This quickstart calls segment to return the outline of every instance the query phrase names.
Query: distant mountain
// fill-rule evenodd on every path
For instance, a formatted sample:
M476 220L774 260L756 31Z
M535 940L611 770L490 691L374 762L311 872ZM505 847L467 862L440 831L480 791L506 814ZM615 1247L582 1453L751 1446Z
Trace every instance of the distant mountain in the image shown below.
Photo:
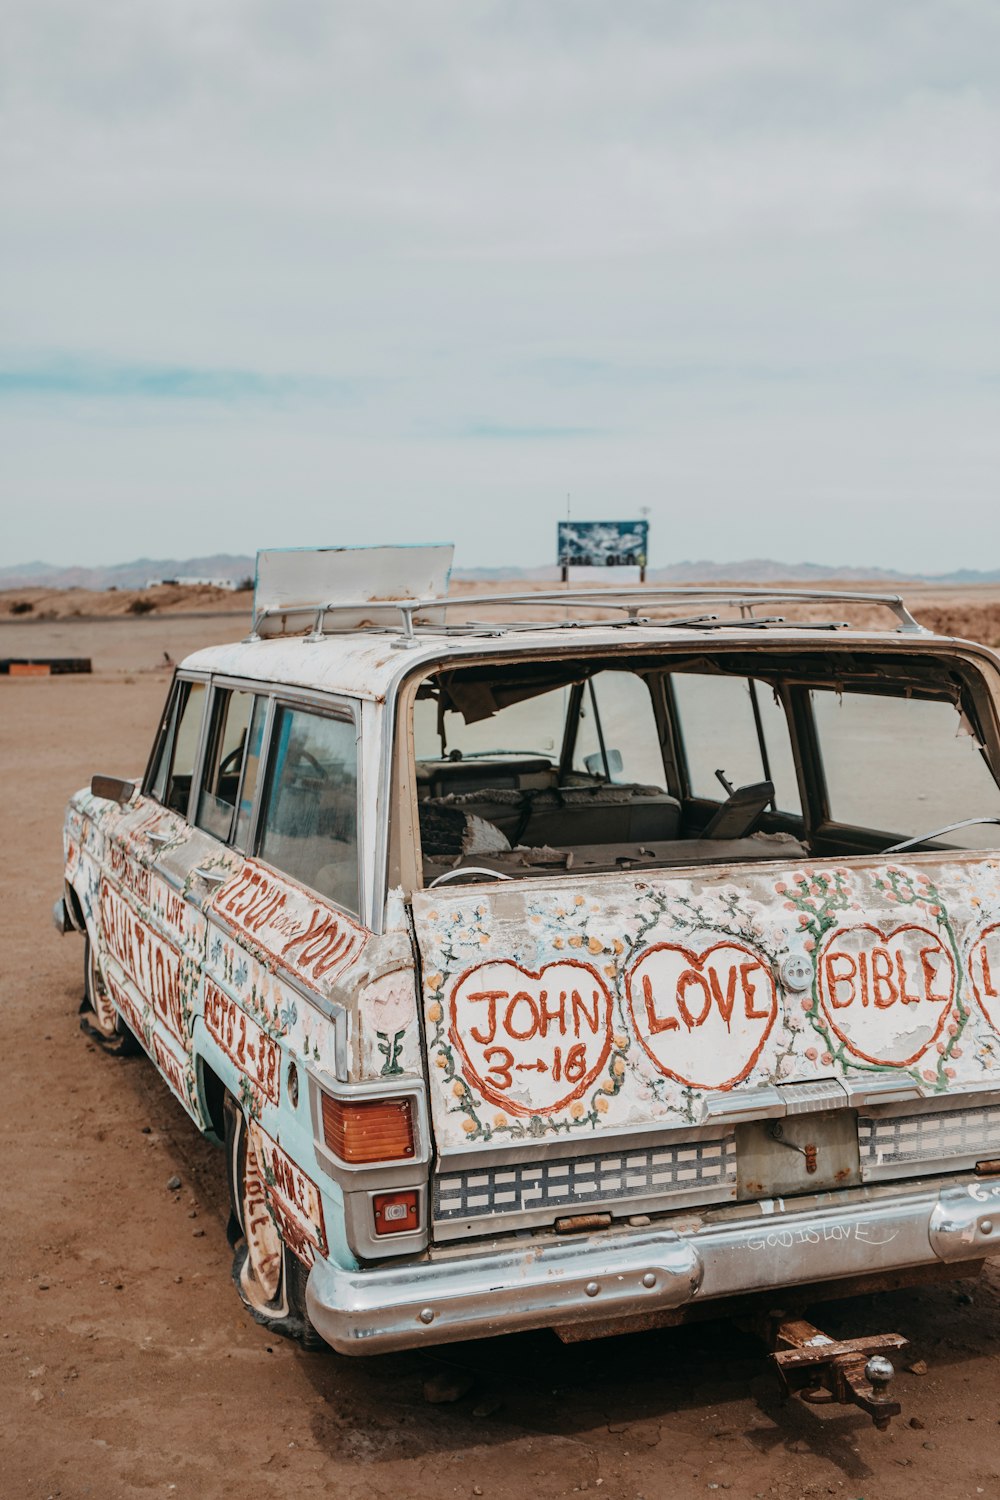
M151 580L186 578L225 578L238 582L254 576L255 560L246 556L227 554L180 559L159 559L141 558L132 562L100 567L61 567L39 562L22 564L0 569L0 589L23 587L40 587L57 589L76 588L103 590L113 587L121 589L143 588Z
M151 580L186 578L224 578L239 582L254 575L255 559L246 555L217 554L183 559L138 559L132 562L100 567L62 567L38 561L0 568L0 590L34 587L58 589L81 588L97 590L142 588ZM923 581L942 584L985 584L1000 581L1000 569L986 570L961 569L947 574L908 574L888 569L832 566L809 563L784 564L770 559L752 559L723 563L699 559L648 570L648 580L660 583L723 583L731 581L763 585L796 582L821 584L825 581L889 584L895 586L907 581ZM559 568L549 565L530 568L460 567L452 572L454 582L515 580L558 581ZM603 572L578 569L573 571L573 581L599 581ZM608 580L635 576L634 570L608 570Z

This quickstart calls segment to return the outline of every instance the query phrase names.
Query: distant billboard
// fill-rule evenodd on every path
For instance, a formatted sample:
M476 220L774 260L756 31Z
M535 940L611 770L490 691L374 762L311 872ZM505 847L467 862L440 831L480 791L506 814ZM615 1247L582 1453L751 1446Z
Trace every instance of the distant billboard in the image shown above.
M645 569L647 565L648 533L648 521L622 521L558 522L558 563L563 568L629 566Z

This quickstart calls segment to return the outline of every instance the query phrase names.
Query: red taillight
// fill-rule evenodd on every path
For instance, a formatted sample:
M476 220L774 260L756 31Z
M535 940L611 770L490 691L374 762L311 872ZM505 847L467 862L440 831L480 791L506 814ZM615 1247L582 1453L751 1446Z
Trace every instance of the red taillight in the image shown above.
M326 1144L337 1157L348 1164L363 1164L412 1157L415 1152L411 1100L407 1098L351 1100L335 1098L324 1093L321 1097L323 1130Z
M376 1235L380 1236L411 1231L419 1228L418 1195L416 1189L393 1193L375 1194L372 1200Z

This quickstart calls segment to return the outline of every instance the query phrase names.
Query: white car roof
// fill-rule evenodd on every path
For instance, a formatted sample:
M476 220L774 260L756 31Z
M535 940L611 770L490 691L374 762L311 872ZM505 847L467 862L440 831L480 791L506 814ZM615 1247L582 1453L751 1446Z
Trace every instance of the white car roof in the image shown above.
M704 630L670 626L667 622L660 626L599 624L544 626L458 634L422 633L417 625L411 638L386 631L358 630L311 639L302 635L247 640L198 650L183 661L182 670L329 692L374 701L385 700L415 667L454 663L491 656L508 659L513 655L585 655L604 651L634 655L679 648L715 653L723 648L843 650L848 647L913 650L948 643L950 639L927 632L800 628L778 625L756 628L739 623Z

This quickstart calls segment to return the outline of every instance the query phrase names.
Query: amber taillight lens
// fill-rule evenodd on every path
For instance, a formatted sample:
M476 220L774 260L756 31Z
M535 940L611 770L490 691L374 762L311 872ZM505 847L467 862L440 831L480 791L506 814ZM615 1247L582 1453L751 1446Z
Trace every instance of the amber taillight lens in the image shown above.
M414 1138L411 1099L405 1098L349 1100L335 1098L323 1093L321 1099L323 1130L327 1146L340 1159L349 1164L363 1164L412 1157L414 1153Z

